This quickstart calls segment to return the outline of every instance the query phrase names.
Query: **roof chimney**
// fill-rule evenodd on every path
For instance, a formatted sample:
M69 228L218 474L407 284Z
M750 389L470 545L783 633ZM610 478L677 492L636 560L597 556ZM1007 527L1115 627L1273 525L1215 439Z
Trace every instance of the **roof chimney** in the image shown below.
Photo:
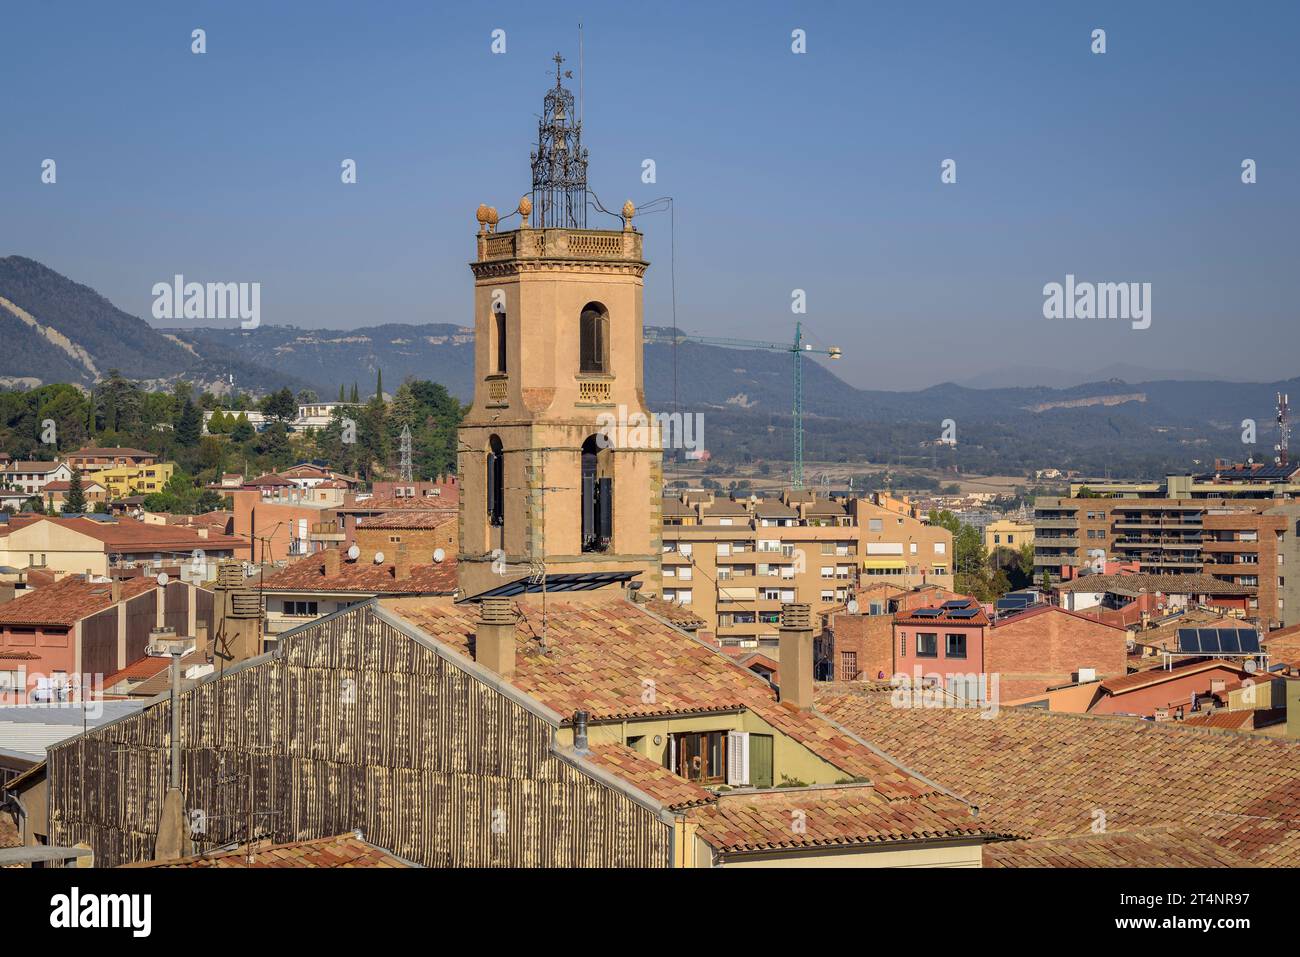
M338 548L330 548L323 551L324 561L324 575L331 578L340 575L341 555Z
M111 601L115 604L122 600L123 588L121 579L114 576L111 580L110 595Z
M488 597L480 602L480 616L475 635L475 661L506 679L512 678L515 671L515 615L509 599L501 597Z
M589 754L589 744L588 729L589 713L584 710L576 710L573 715L574 751L581 755Z
M408 580L411 575L411 561L407 543L398 543L394 560L394 576L396 580Z
M779 630L779 676L780 700L803 710L810 710L813 704L813 632L809 605L805 603L787 603L782 606L782 618Z

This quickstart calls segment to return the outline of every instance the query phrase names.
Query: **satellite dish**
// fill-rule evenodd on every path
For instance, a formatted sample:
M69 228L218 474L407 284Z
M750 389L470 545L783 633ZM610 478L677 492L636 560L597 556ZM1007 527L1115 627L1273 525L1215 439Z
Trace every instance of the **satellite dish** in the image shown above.
M355 560L359 557L360 551L359 547L355 544L352 544L347 551L347 557L351 560Z
M374 564L382 564L384 561L384 553L381 551L377 551L374 556Z
M169 576L164 572L160 572L157 577L157 583L160 587L164 587L168 584Z
M442 563L445 558L445 551L441 548L436 548L433 553L433 559L435 563Z
M849 614L854 615L858 614L860 606L856 599L850 599L847 604L847 610Z
M1243 666L1244 670L1249 673L1254 673L1257 669L1257 665L1255 660L1249 658L1244 661Z

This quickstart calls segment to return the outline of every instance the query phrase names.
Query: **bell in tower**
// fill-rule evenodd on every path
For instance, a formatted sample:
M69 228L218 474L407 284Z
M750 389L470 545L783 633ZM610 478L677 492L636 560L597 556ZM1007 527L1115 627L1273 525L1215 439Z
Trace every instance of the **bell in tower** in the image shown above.
M532 153L532 191L517 202L518 226L502 231L495 209L480 206L476 261L471 263L475 284L475 389L473 403L460 428L458 466L461 479L459 572L461 595L474 596L519 577L591 572L633 572L649 594L659 592L661 459L657 430L645 404L643 361L643 280L648 263L643 259L642 236L631 224L636 211L629 201L619 224L613 229L587 229L587 155L557 55L556 84L546 93L536 149ZM610 423L632 423L632 429L610 428Z

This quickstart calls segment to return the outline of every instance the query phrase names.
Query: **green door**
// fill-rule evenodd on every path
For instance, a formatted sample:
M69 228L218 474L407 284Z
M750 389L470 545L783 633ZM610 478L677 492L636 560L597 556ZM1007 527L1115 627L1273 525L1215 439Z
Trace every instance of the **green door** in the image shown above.
M749 735L750 780L752 787L772 787L774 783L773 739L771 735L754 734Z

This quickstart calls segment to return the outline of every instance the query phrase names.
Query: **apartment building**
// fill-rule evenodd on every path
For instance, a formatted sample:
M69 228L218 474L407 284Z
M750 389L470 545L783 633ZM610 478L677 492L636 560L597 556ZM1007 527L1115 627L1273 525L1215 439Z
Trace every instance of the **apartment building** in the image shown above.
M991 554L1002 548L1017 550L1027 543L1033 544L1035 537L1035 526L1030 522L1024 522L1011 519L997 519L984 526L984 542L986 550Z
M663 598L685 605L706 621L723 647L763 648L775 654L781 605L795 601L812 606L815 621L831 607L845 605L860 584L880 582L907 587L930 583L952 588L952 534L909 513L879 504L869 498L829 499L807 492L787 492L778 498L728 498L687 490L662 500Z
M143 450L126 447L94 447L88 446L66 456L66 462L70 468L79 469L85 473L92 473L116 467L132 467L155 464L158 460L156 454Z
M1300 482L1300 467L1245 466L1216 463L1215 471L1202 475L1170 475L1162 482L1079 482L1071 486L1074 497L1041 497L1036 501L1034 517L1035 577L1047 572L1055 581L1067 581L1089 572L1103 571L1107 562L1119 562L1145 574L1205 574L1252 589L1248 613L1268 629L1285 624L1287 607L1300 602L1300 580L1288 580L1284 566L1288 553L1296 561Z
M66 462L48 461L19 461L11 461L0 474L0 481L8 488L30 495L40 494L49 482L68 481L72 478L72 469Z

